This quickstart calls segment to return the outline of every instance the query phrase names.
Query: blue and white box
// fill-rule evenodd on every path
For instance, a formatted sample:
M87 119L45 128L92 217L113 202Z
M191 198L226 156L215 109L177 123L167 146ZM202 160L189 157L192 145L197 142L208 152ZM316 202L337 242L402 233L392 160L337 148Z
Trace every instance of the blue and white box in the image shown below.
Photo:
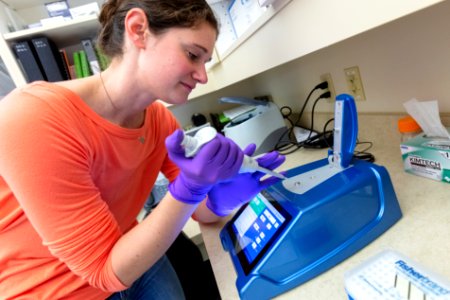
M421 299L434 300L450 300L450 283L448 280L395 251L389 250L385 250L354 269L345 274L345 288L350 300L417 300Z
M402 143L400 147L405 171L412 174L443 182L450 183L450 139L429 137L424 132L411 139Z

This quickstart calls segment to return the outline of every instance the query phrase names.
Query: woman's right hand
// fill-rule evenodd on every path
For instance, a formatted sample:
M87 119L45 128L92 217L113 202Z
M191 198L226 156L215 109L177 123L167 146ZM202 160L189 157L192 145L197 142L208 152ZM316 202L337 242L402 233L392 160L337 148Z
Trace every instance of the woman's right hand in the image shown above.
M180 169L180 174L173 182L169 184L169 190L174 198L185 203L194 204L201 202L215 184L230 178L236 175L241 167L244 155L243 151L231 140L219 134L212 140L203 146L195 156L190 158L185 157L185 152L181 144L184 136L184 132L179 129L165 139L169 157Z
M267 174L260 172L254 172L252 173L242 173L237 175L230 180L215 185L208 194L208 198L206 202L207 207L218 216L222 217L230 214L235 210L251 200L260 192L271 185L280 181L281 179L272 176L261 180L261 178ZM285 162L285 156L281 155L277 152L273 151L262 156L256 159L258 165L269 170L274 170ZM252 156L256 149L256 144L250 144L244 151L245 155Z

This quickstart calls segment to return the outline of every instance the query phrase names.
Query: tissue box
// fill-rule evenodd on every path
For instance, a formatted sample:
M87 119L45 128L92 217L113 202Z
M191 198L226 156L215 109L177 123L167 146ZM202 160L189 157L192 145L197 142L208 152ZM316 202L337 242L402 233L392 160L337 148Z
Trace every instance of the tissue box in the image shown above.
M450 183L450 140L442 138L438 138L428 137L423 133L403 143L400 145L405 172L444 182Z
M450 283L443 277L422 266L401 254L395 251L389 250L385 250L354 269L345 274L345 288L350 300L365 300L369 299L374 300L421 300L425 299L446 300L450 299Z

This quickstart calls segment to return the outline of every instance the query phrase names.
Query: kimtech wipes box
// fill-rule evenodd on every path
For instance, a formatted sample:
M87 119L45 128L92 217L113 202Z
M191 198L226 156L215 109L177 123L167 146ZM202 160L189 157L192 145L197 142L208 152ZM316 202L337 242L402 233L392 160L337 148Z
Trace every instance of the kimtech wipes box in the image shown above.
M427 137L427 135L423 133L402 143L400 147L405 171L409 173L444 182L450 183L450 140L445 138L439 138Z

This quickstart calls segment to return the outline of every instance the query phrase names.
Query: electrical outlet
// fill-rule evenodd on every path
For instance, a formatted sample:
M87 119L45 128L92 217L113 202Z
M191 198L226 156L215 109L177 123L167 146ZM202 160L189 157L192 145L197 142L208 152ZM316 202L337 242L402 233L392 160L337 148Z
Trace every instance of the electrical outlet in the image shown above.
M344 72L348 87L349 90L354 97L356 102L357 101L362 101L366 100L365 94L358 66L355 66L344 69Z
M324 73L326 74L322 74L320 77L321 82L327 81L328 83L328 89L330 93L330 96L329 101L335 101L336 95L332 78L330 73Z

